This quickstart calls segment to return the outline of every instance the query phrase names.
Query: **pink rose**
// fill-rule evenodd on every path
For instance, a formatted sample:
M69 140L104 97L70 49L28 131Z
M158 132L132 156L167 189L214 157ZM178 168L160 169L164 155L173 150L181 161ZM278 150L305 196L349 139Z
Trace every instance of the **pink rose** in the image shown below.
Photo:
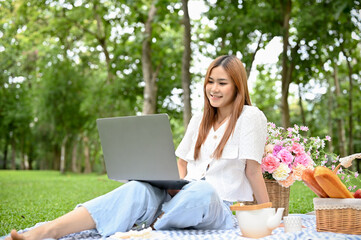
M278 158L282 160L281 161L287 165L291 164L293 160L293 157L291 153L286 149L283 149L279 151L277 155Z
M267 154L262 160L262 170L267 172L272 173L279 167L280 163L278 159L274 156L271 154Z
M302 154L300 155L295 157L295 166L298 166L296 165L301 164L306 167L312 162L311 158L307 155L306 154Z
M279 152L280 151L284 148L283 147L279 145L275 145L273 149L273 155L277 155Z
M291 151L297 155L300 155L304 153L304 147L298 143L297 142L293 142L291 149Z

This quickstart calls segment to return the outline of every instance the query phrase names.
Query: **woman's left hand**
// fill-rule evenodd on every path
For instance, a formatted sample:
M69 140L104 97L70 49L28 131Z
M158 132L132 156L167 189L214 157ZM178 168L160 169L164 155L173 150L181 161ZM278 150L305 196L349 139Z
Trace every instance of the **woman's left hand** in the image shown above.
M168 189L167 191L170 196L173 197L181 190L173 189Z

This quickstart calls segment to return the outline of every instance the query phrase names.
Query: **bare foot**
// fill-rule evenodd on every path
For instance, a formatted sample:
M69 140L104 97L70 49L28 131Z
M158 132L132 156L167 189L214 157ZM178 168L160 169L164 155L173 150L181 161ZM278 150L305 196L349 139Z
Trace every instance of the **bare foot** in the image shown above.
M69 234L95 228L95 223L88 211L84 207L80 207L54 220L41 225L30 230L26 232L19 234L16 230L12 230L10 236L4 239L7 240L39 240L49 238L54 238L56 239Z
M21 235L23 234L19 234L14 228L11 232L10 236L6 237L5 240L21 240L26 239Z
M39 240L44 238L45 237L46 239L45 235L41 234L38 230L40 229L35 228L35 229L19 234L14 228L11 232L9 237L5 238L5 240Z

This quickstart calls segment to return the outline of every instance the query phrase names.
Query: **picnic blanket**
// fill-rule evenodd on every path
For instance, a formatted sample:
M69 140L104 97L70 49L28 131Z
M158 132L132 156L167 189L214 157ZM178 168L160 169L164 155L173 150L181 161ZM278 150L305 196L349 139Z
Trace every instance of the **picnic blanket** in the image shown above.
M151 231L151 238L144 238L150 240L221 240L235 240L250 239L242 237L242 234L238 226L236 218L234 218L234 228L230 230L180 230L158 231ZM293 233L285 233L283 227L276 228L271 235L260 239L269 240L278 240L283 239L287 240L298 239L329 239L335 240L348 239L352 240L361 239L361 235L342 234L329 232L316 232L316 219L315 215L295 214L289 214L292 215L297 215L302 217L302 225L306 227L301 231ZM106 238L102 238L95 229L72 234L59 238L63 240L81 239L88 240L100 239L109 240L115 240L110 237ZM27 231L43 223L39 223L33 227L23 230L19 232ZM131 238L131 240L139 240L143 238Z

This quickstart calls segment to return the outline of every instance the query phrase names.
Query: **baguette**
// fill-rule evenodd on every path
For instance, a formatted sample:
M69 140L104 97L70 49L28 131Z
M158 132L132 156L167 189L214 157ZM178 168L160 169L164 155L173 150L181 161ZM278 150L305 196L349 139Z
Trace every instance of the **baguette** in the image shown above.
M314 172L314 176L317 182L327 194L330 198L354 198L350 191L349 191L336 174L331 170L326 167L322 166L317 166L319 167L316 167Z
M318 183L315 178L314 175L314 170L309 169L305 169L303 172L302 177L303 182L319 197L322 198L328 198L329 196L327 194Z

